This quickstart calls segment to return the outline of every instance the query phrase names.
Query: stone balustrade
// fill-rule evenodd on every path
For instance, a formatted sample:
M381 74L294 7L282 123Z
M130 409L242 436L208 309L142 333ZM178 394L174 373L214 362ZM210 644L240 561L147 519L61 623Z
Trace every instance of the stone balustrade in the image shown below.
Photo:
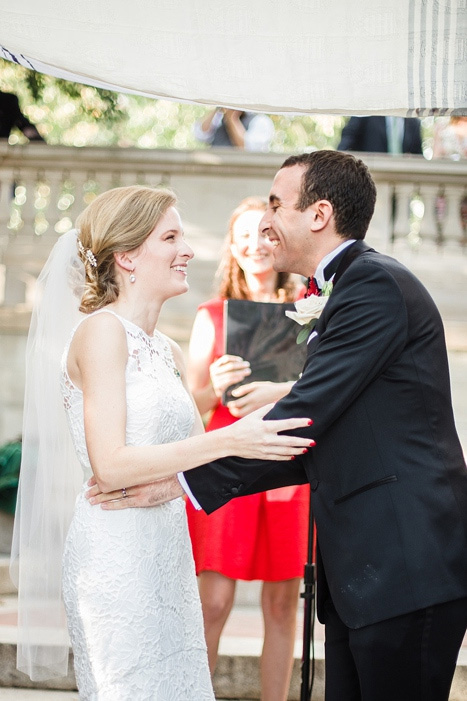
M96 194L115 186L139 183L154 186L161 184L172 186L180 197L180 208L189 232L194 228L198 234L216 237L218 248L228 214L241 197L253 193L266 194L273 176L283 160L283 155L245 153L230 149L191 151L57 147L31 143L25 146L10 146L5 142L0 145L0 263L3 267L3 278L0 282L0 303L5 307L30 304L35 278L55 240L72 226L77 215ZM412 250L430 241L440 247L455 246L461 252L467 245L467 162L427 161L421 157L362 154L377 182L378 204L368 237L381 250L387 250L394 241L403 240Z
M2 345L0 364L0 441L13 438L20 431L22 410L24 345L37 276L57 238L74 225L75 218L97 193L118 185L142 184L171 186L176 192L187 238L197 254L189 267L190 293L166 303L160 321L161 329L185 345L197 306L212 295L214 274L219 260L229 214L242 198L255 194L267 196L274 175L284 160L283 154L258 154L229 149L215 149L198 151L146 150L131 148L84 148L53 146L40 143L14 146L0 141L0 338ZM467 231L467 161L427 161L421 156L393 156L382 154L361 154L376 181L378 192L376 210L366 240L377 249L394 255L411 267L428 286L441 310L456 349L467 350ZM453 264L460 270L455 280L452 275Z

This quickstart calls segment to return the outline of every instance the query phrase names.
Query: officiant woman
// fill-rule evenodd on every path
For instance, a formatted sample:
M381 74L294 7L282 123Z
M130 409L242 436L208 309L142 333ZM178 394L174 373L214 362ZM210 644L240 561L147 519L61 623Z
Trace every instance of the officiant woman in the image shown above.
M285 701L291 679L299 587L306 557L309 503L309 485L299 485L236 499L209 516L187 503L188 519L201 595L210 668L213 674L216 665L220 635L232 608L237 580L262 580L261 604L264 620L264 642L261 660L262 701ZM218 272L220 283L218 296L200 306L193 327L189 351L188 374L189 383L200 413L209 417L206 429L211 430L228 425L257 408L276 401L289 392L292 383L254 382L245 384L234 391L236 399L225 407L221 402L222 393L227 387L248 377L250 372L248 362L242 358L224 354L224 299L247 299L262 302L291 302L304 295L304 287L287 273L276 273L273 269L272 244L258 228L266 207L266 201L258 197L250 197L243 200L233 212L229 222L224 253Z

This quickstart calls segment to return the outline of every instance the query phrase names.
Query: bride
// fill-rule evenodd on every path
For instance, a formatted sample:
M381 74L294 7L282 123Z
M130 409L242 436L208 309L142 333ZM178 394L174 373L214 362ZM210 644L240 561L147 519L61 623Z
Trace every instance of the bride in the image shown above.
M60 237L39 280L41 296L33 318L28 343L29 361L25 409L23 458L13 550L19 555L19 625L18 666L36 680L67 672L68 645L60 640L60 595L64 600L80 698L95 701L205 701L214 699L208 667L201 612L183 500L177 500L152 509L142 508L108 511L91 505L85 497L88 479L93 475L100 490L125 499L140 486L228 455L286 461L303 452L309 441L277 433L307 425L308 419L262 421L267 407L225 428L205 434L186 382L180 347L155 328L163 302L188 290L187 269L193 254L185 239L173 192L136 186L113 189L98 196L78 218L78 229ZM36 639L44 625L55 637ZM62 588L58 571L63 555ZM56 406L59 390L64 408ZM67 448L70 433L74 451ZM62 425L66 414L68 429Z

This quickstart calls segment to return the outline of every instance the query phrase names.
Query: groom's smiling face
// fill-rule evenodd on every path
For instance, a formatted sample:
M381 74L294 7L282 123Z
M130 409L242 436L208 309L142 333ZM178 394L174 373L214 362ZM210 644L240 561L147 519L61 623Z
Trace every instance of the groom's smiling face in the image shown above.
M269 205L260 223L260 231L266 233L273 244L274 268L277 272L288 272L297 273L307 277L310 273L310 256L312 259L312 239L310 225L314 217L314 211L313 204L304 211L298 211L297 206L305 167L298 165L294 166L282 168L275 176L269 197Z

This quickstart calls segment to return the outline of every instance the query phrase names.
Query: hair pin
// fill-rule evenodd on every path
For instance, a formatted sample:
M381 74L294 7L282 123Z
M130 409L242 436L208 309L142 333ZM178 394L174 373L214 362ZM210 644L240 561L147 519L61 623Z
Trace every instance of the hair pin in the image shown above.
M91 249L85 249L80 239L78 238L77 237L77 242L78 248L81 254L88 260L89 264L93 267L97 267L97 262L96 258Z

